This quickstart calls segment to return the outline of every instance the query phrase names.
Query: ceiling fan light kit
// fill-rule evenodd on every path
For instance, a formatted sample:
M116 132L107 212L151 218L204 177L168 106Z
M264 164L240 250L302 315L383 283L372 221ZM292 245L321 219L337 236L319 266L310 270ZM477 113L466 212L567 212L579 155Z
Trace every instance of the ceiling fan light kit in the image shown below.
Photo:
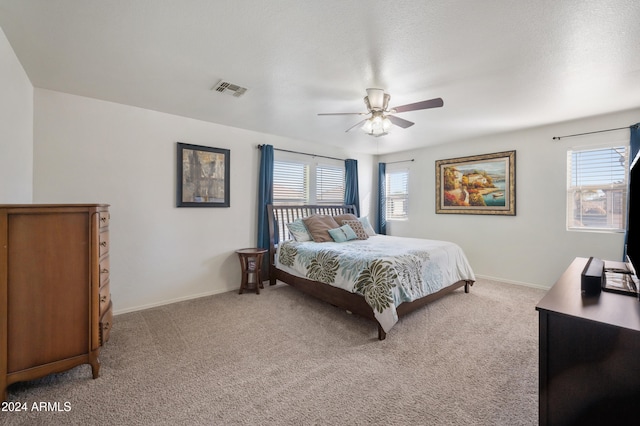
M371 118L367 119L362 127L362 128L367 134L378 137L388 134L388 132L392 124L391 120L380 112L375 111Z
M317 115L370 115L372 116L357 123L345 131L347 132L357 127L362 124L361 128L368 134L377 137L382 136L387 134L392 124L405 128L411 127L414 123L390 114L440 107L444 106L442 98L437 98L396 107L389 109L388 105L390 100L390 95L385 93L383 89L369 88L366 95L363 100L368 111L367 113L321 113Z

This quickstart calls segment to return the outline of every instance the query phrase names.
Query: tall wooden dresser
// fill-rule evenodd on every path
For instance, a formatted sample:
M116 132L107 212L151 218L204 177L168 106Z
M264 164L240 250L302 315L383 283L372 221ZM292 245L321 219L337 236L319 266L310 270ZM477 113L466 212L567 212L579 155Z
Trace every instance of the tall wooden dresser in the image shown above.
M99 376L99 349L108 340L112 321L112 306L109 287L109 213L107 204L31 205L0 205L0 389L2 400L6 399L7 386L15 382L35 379L52 373L64 371L81 364L91 364L93 379Z

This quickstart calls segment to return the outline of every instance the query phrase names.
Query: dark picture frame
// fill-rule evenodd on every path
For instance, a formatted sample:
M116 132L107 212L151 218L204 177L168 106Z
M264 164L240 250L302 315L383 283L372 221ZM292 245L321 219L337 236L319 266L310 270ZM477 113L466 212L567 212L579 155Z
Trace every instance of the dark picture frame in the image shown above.
M516 150L464 157L436 161L436 214L471 214L494 215L516 215L516 191L515 168Z
M189 144L177 142L177 180L176 203L177 207L230 207L230 150Z

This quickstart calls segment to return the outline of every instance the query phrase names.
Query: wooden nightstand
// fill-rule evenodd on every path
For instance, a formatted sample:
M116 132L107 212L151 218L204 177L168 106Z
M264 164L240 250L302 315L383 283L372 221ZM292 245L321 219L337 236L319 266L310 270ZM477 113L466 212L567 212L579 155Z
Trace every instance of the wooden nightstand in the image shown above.
M261 271L263 256L268 250L259 248L246 248L235 251L237 252L240 261L242 270L242 279L239 294L242 294L245 289L254 289L248 285L251 284L255 285L256 294L260 294L260 288L264 288L262 282Z

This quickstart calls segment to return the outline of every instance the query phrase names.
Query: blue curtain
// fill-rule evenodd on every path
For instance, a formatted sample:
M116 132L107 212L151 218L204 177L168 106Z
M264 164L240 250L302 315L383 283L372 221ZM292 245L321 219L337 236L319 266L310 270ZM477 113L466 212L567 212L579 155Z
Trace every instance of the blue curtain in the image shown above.
M385 190L386 182L386 163L378 163L378 207L377 211L378 219L376 230L378 234L386 235L386 188Z
M274 158L273 145L261 145L261 155L259 176L258 197L258 227L257 244L259 248L269 249L270 245L268 220L266 204L273 204L273 180ZM268 268L269 256L263 256L264 263L262 269L263 280L268 274Z
M345 205L355 205L357 214L360 214L359 198L358 175L357 164L357 160L353 159L346 159L345 162L345 192L344 201Z

